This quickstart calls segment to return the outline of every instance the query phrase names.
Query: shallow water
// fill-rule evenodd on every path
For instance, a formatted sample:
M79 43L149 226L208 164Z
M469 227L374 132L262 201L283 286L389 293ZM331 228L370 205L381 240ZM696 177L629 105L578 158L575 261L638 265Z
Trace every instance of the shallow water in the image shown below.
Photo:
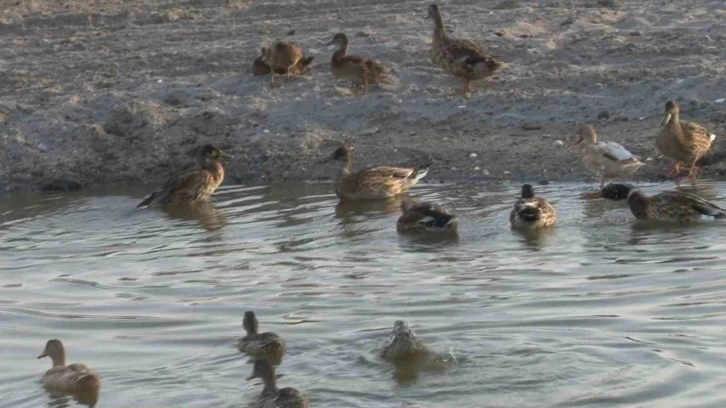
M624 205L601 201L583 201L577 196L590 187L582 185L553 185L537 188L558 207L559 223L549 236L523 236L508 229L508 214L518 190L511 186L489 191L481 187L444 185L416 187L412 195L441 203L460 216L459 240L433 240L399 236L395 229L397 203L339 206L328 184L299 184L267 187L222 187L212 204L197 213L133 210L147 188L122 192L7 197L0 202L0 407L70 406L74 401L48 395L38 382L50 361L35 359L49 338L63 339L71 362L86 362L101 374L103 383L98 407L239 407L253 401L261 389L259 381L245 381L252 367L235 349L244 310L256 310L262 329L276 331L288 340L288 353L278 371L280 386L293 386L308 394L314 407L566 407L623 405L645 407L725 406L721 387L726 377L726 280L722 274L726 231L722 223L713 222L687 227L639 228ZM376 358L375 351L385 343L395 319L405 319L445 364L404 378ZM696 193L724 204L725 183L702 183ZM672 186L647 186L649 194Z

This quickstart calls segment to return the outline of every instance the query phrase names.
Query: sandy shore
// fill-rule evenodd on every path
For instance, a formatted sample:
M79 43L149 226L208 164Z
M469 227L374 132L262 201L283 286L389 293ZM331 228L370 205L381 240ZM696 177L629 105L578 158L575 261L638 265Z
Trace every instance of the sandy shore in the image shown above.
M155 182L191 164L186 152L199 143L213 142L237 157L227 165L227 183L332 179L337 168L321 162L341 140L348 140L357 148L360 166L375 164L430 166L429 181L456 178L468 180L590 180L566 145L582 121L595 124L603 139L618 141L648 162L636 177L655 181L671 161L658 157L654 143L665 101L673 98L681 103L683 117L705 124L719 136L713 150L726 150L726 8L723 1L564 1L452 1L440 4L445 22L455 35L477 39L509 65L495 78L474 83L475 93L468 99L459 94L461 83L433 67L428 56L433 24L424 18L428 1L301 1L259 2L239 0L201 1L17 1L0 6L0 187L3 191L76 188L101 184ZM351 37L350 52L373 57L394 70L398 84L373 89L369 95L352 95L347 83L333 79L327 66L331 53L323 45L339 30ZM277 37L292 40L315 58L312 73L270 89L267 78L248 73L261 45ZM719 164L702 169L703 177L726 174L726 166Z

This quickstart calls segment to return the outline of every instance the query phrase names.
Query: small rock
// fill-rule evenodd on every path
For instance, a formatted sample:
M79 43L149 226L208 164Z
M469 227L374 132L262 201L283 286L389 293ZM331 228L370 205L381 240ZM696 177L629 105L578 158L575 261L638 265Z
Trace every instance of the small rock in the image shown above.
M600 119L606 120L610 118L610 114L606 109L598 114L597 118Z
M471 158L476 158L477 156L477 154L476 153L472 153L468 156Z
M475 166L473 170L477 171L481 169L480 168L479 166Z
M545 179L540 179L538 182L539 185L546 185L550 184L550 181Z
M45 183L41 187L41 191L61 191L65 192L78 190L82 188L82 185L76 181L64 179L58 179Z
M486 169L485 168L482 172L483 175L485 176L489 176L490 174L490 172Z
M294 29L292 29L287 32L288 37L289 36L292 36L296 34L296 30Z
M268 134L270 133L270 130L269 129L265 129L264 128L263 133Z
M510 171L505 171L502 173L506 175L510 174Z
M722 103L726 101L726 98L722 98L715 100L715 103Z
M369 30L364 30L356 33L357 38L358 37L362 37L367 38L372 36L373 34L373 32Z
M541 128L541 126L537 124L531 123L526 123L528 124L524 124L522 127L523 130L531 131L536 130L540 130Z
M375 134L379 132L379 128L377 127L372 127L361 132L361 135L367 136Z
M631 33L630 31L630 36L640 36L643 34L639 31L632 31Z
M559 146L563 146L564 144L564 142L560 140L555 140L555 145Z

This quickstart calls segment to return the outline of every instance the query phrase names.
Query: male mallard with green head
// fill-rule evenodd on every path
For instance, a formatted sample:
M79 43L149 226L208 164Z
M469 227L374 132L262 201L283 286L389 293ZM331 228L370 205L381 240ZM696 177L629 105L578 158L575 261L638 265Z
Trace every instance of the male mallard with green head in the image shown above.
M404 197L401 204L401 208L403 212L397 222L397 230L400 232L415 232L456 233L458 226L458 222L457 218L437 205L429 203L417 203L408 197Z
M600 189L604 186L606 180L624 176L631 175L644 165L642 162L623 146L615 142L599 142L593 125L581 125L578 137L575 143L579 151L582 164L586 169L600 177Z
M181 173L171 178L140 203L137 207L157 205L166 205L189 204L206 201L223 181L224 177L224 169L219 159L232 157L211 144L207 144L197 149L197 159L201 168Z
M263 379L264 387L257 401L253 406L257 408L308 408L309 404L308 400L301 392L294 388L289 387L283 388L277 388L276 381L275 370L272 364L266 359L259 359L254 364L252 375L247 378L247 380L258 378Z
M414 358L418 356L424 356L430 353L428 349L416 336L410 327L403 320L399 320L394 323L394 327L389 342L380 352L380 357L385 360L390 361L397 361Z
M433 4L428 7L427 19L432 18L435 25L431 50L431 56L433 63L449 74L463 79L463 93L471 93L470 81L483 79L492 75L504 65L500 62L495 61L480 44L471 40L450 38L446 32L441 14L437 5Z
M512 228L530 230L552 226L556 220L556 213L555 209L546 199L535 196L534 188L528 184L524 184L521 190L521 197L515 204L510 214L510 223Z
M680 172L681 163L685 163L690 165L688 176L690 178L695 177L696 169L696 163L700 157L704 155L710 148L713 141L717 136L713 133L709 132L704 126L694 122L680 121L680 107L675 101L668 101L665 106L665 116L662 123L664 126L660 131L656 139L656 146L661 153L666 156L675 160L676 162L670 174L670 177L676 177Z
M399 168L395 167L381 166L370 167L356 172L352 172L354 161L354 148L344 145L335 150L331 159L342 163L340 172L334 184L336 195L342 200L354 201L359 200L382 199L393 197L402 194L415 185L427 174L428 169Z
M240 351L253 356L264 356L276 362L281 361L286 349L286 344L285 340L275 333L269 332L259 333L259 323L254 312L248 311L244 313L243 326L247 334L239 340L238 347Z
M84 364L77 363L66 365L66 357L64 347L60 340L54 339L48 341L43 351L38 357L38 359L46 357L50 358L52 362L52 368L46 371L42 379L44 386L49 389L73 394L80 393L88 393L97 392L100 386L100 379L99 375Z
M390 82L387 70L374 60L357 55L347 55L348 39L344 33L336 33L327 46L337 46L338 48L333 54L331 61L331 70L334 77L346 79L351 81L356 91L362 87L364 94L368 92L368 84L386 83Z
M712 217L716 219L726 219L726 210L697 196L677 191L667 191L648 197L639 190L624 184L611 184L604 187L597 195L615 201L625 200L636 219L685 223L694 222L704 218Z

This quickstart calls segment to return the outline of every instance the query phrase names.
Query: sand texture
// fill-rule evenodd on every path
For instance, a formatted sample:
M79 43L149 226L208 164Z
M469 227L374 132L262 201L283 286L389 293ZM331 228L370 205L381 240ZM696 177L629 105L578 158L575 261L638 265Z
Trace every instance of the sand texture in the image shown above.
M433 23L424 19L428 2L367 0L308 1L176 0L87 0L0 0L0 187L5 191L34 189L61 190L101 184L155 182L192 164L187 152L199 143L212 142L237 157L226 165L227 183L333 179L337 167L323 161L343 139L358 148L358 166L381 164L430 167L428 180L592 180L567 147L582 121L594 124L603 139L620 142L647 163L636 178L656 181L671 162L655 152L655 140L666 100L679 100L684 118L702 123L718 136L712 150L726 151L726 3L719 1L622 0L454 1L439 4L450 33L477 40L508 65L492 78L473 83L474 92L469 99L461 95L461 81L432 66L429 55ZM352 94L349 82L331 77L329 63L332 52L324 46L340 30L350 37L349 52L376 59L391 70L396 79L392 85L372 86L369 95ZM270 89L268 76L252 76L250 66L264 44L282 38L300 45L308 56L314 56L311 73L290 79L277 78L278 88ZM701 169L702 178L726 173L726 166L720 163Z

